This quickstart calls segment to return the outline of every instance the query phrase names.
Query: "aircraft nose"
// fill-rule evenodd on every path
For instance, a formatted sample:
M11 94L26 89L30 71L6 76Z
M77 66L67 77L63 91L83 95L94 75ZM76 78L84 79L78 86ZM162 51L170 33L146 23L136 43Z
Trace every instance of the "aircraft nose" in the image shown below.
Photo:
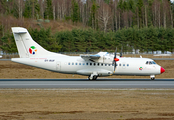
M161 73L165 72L165 70L162 66L161 69Z

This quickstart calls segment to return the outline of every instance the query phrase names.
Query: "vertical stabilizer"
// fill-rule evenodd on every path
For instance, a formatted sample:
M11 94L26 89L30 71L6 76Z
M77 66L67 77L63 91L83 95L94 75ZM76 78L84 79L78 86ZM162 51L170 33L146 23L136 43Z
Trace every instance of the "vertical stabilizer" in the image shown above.
M27 29L20 27L12 27L12 30L15 40L19 54L20 58L38 57L46 56L50 56L57 55L56 53L50 52L46 50L33 40L29 33Z

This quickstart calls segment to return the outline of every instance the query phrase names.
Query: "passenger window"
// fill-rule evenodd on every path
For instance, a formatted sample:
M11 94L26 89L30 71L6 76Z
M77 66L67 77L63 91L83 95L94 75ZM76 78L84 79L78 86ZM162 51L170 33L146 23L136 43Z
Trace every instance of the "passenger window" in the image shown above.
M125 66L125 64L122 65Z
M78 64L81 65L81 63Z
M70 65L70 63L67 64Z
M94 65L95 67L95 62Z
M76 62L75 65L78 65Z
M110 64L107 65L110 66Z
M92 63L89 64L92 65Z
M145 63L148 64L148 61Z
M118 65L121 66L121 64Z
M85 64L88 65L88 63Z
M74 65L74 63L71 64Z
M101 63L98 63L98 67L100 64Z
M129 64L126 65L129 66Z
M82 64L85 65L85 63Z
M101 66L103 66L103 63L101 63Z
M107 66L107 64L104 65Z

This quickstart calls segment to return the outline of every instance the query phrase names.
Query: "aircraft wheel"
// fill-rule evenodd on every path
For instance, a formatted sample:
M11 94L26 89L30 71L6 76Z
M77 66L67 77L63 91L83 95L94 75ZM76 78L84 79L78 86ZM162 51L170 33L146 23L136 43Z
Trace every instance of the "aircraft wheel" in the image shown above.
M91 80L90 76L89 75L88 80Z
M95 74L93 77L93 80L96 80L97 78L97 76Z
M155 75L150 75L151 80L155 80Z

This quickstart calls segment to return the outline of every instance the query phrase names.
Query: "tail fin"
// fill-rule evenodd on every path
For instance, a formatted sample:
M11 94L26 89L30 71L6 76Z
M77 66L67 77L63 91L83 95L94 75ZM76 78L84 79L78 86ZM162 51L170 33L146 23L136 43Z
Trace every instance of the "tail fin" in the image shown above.
M27 29L20 27L12 27L12 30L15 40L19 54L20 58L26 58L35 57L50 56L56 55L56 53L50 52L46 50L33 40L29 33Z

